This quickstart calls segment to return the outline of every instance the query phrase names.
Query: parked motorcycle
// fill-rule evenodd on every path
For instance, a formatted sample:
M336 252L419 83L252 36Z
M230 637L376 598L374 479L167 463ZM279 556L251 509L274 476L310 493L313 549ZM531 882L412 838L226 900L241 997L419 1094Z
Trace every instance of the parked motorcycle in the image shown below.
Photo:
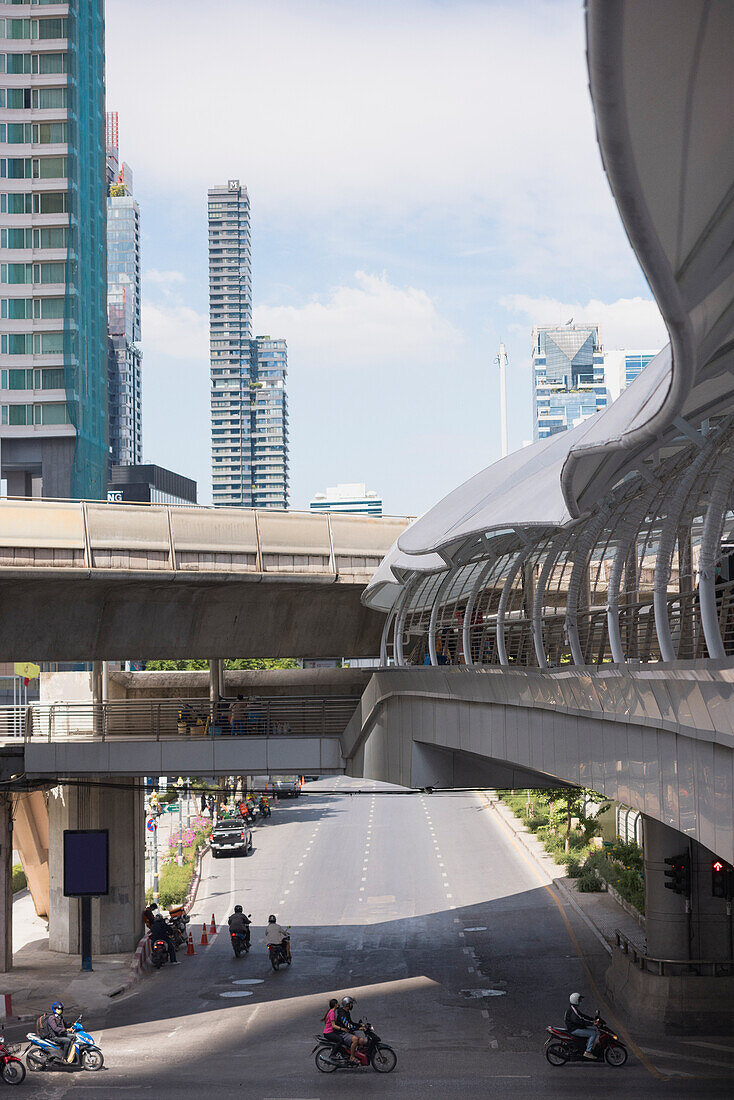
M565 1028L548 1026L546 1030L550 1036L545 1045L545 1057L552 1066L561 1066L573 1061L583 1061L593 1065L592 1059L583 1058L586 1047L586 1038L579 1036L575 1036ZM597 1012L593 1021L598 1033L598 1041L594 1051L596 1063L604 1062L613 1067L622 1067L628 1059L628 1052L624 1044L599 1015Z
M6 1043L4 1036L0 1034L0 1076L5 1083L11 1085L18 1085L22 1083L26 1075L25 1067L18 1056L21 1051L21 1044L12 1044Z
M169 923L172 930L172 938L175 948L183 946L187 943L188 937L188 933L187 926L190 922L190 916L186 913L183 905L172 906L169 912Z
M155 938L151 945L151 961L154 967L158 970L169 960L169 954L168 943L164 939Z
M56 1067L72 1069L79 1068L90 1071L100 1070L104 1064L104 1058L101 1050L96 1045L93 1038L81 1025L82 1016L80 1016L68 1030L74 1037L67 1054L51 1039L44 1038L34 1033L27 1033L29 1045L25 1052L27 1065L30 1069L39 1071Z
M291 959L286 950L285 942L278 944L269 944L268 948L271 965L274 971L276 971L284 964L291 966Z
M368 1044L364 1047L357 1049L355 1056L359 1065L350 1064L350 1055L338 1038L330 1041L325 1035L316 1035L317 1045L310 1053L315 1054L315 1063L318 1070L324 1073L329 1073L339 1070L355 1070L371 1066L377 1073L391 1073L397 1065L397 1055L391 1047L383 1043L370 1024L359 1022Z

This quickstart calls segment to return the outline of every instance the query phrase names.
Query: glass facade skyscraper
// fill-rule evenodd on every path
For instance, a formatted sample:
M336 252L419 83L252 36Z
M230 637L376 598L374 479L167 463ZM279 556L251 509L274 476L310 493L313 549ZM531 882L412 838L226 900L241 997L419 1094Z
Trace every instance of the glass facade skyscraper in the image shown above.
M0 4L0 426L2 472L11 495L105 498L109 463L108 416L104 106L104 6L102 0L79 0L77 4L16 2Z
M132 194L132 174L128 165L119 163L118 126L117 112L109 112L107 116L107 170L108 192L107 205L109 372L109 423L111 460L114 465L135 465L142 463L142 358L140 349L141 327L140 209Z
M610 402L604 374L604 354L599 339L598 326L569 324L562 326L536 326L533 330L533 396L534 440L543 439L567 430L606 406Z
M286 389L287 369L286 341L265 336L252 339L252 298L250 204L246 188L235 178L226 185L208 190L210 317L210 351L213 503L219 505L286 509L288 505L288 425Z

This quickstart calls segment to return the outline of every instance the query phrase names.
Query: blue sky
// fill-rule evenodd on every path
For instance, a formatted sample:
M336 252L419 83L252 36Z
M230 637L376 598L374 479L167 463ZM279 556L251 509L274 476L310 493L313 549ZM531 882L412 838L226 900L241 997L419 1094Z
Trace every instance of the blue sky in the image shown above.
M108 107L118 111L121 157L131 164L142 217L144 401L144 458L197 479L201 501L210 502L207 227L206 188L235 176L248 186L252 206L255 331L286 338L289 349L291 506L305 508L313 494L339 481L366 481L393 514L417 514L499 455L499 384L494 360L500 338L507 343L510 447L531 437L530 336L533 323L599 320L607 347L660 347L665 331L619 220L602 171L588 95L581 0L515 0L511 2L282 0L115 0L107 5Z

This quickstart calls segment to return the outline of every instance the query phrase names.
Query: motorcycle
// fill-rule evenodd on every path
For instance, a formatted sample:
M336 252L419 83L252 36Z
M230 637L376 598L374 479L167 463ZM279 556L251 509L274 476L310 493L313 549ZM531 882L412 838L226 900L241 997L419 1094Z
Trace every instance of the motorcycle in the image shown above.
M239 958L243 950L247 954L250 948L250 932L248 927L247 931L231 931L231 941L235 957Z
M0 1035L0 1076L5 1083L11 1085L18 1085L22 1083L26 1075L25 1067L17 1055L21 1052L20 1044L12 1044L6 1043L4 1036Z
M270 806L266 803L261 803L258 808L261 817L264 821L267 818L271 817L272 813Z
M70 1069L79 1068L89 1071L98 1071L104 1066L104 1058L102 1052L96 1045L93 1038L81 1025L82 1016L80 1016L68 1030L72 1037L67 1054L51 1039L44 1038L34 1033L27 1033L29 1045L25 1053L27 1066L32 1070L40 1071L56 1066Z
M357 1049L355 1056L359 1065L350 1062L350 1053L342 1044L341 1040L337 1038L330 1040L325 1035L316 1035L317 1045L310 1053L315 1054L316 1068L323 1073L329 1073L339 1070L355 1070L365 1068L369 1065L378 1073L391 1073L397 1065L397 1055L390 1046L383 1044L369 1022L364 1023L360 1020L358 1027L361 1027L367 1041L366 1046Z
M171 908L169 912L169 922L171 929L171 936L175 948L182 947L187 943L188 935L187 925L190 923L190 917L184 910L184 906L180 905Z
M169 960L169 951L168 944L164 939L156 938L151 945L151 961L154 967L158 970Z
M285 964L291 966L291 956L286 952L285 941L279 944L269 944L268 947L271 965L274 971L278 971L281 965Z
M587 1040L583 1037L574 1035L565 1028L548 1026L546 1030L550 1036L546 1042L544 1050L547 1061L552 1065L558 1067L574 1061L585 1061L592 1065L592 1060L584 1057ZM598 1033L598 1038L594 1053L596 1063L606 1062L611 1067L622 1067L628 1059L628 1052L624 1044L599 1015L597 1012L593 1021Z

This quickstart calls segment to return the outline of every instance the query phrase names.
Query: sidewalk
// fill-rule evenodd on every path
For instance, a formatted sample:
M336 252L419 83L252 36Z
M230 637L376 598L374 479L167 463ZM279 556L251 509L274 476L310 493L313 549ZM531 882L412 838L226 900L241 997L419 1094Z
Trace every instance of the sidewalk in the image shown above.
M97 1011L110 1006L110 995L129 981L130 969L130 953L93 958L94 971L81 973L79 956L71 956L49 951L47 923L36 915L30 893L25 889L16 894L13 903L13 970L0 978L0 992L12 994L13 1019L6 1024L7 1037L15 1039L24 1034L43 1011L48 1011L53 1000L62 1000L67 1018L73 1018L81 1012Z
M594 893L577 893L575 880L564 875L562 865L557 864L545 850L538 838L523 825L510 809L494 796L489 796L493 812L497 813L536 862L547 877L567 900L580 911L587 924L591 925L598 935L610 948L615 942L615 931L619 929L639 950L644 951L646 942L644 927L621 907L611 894L606 892Z

